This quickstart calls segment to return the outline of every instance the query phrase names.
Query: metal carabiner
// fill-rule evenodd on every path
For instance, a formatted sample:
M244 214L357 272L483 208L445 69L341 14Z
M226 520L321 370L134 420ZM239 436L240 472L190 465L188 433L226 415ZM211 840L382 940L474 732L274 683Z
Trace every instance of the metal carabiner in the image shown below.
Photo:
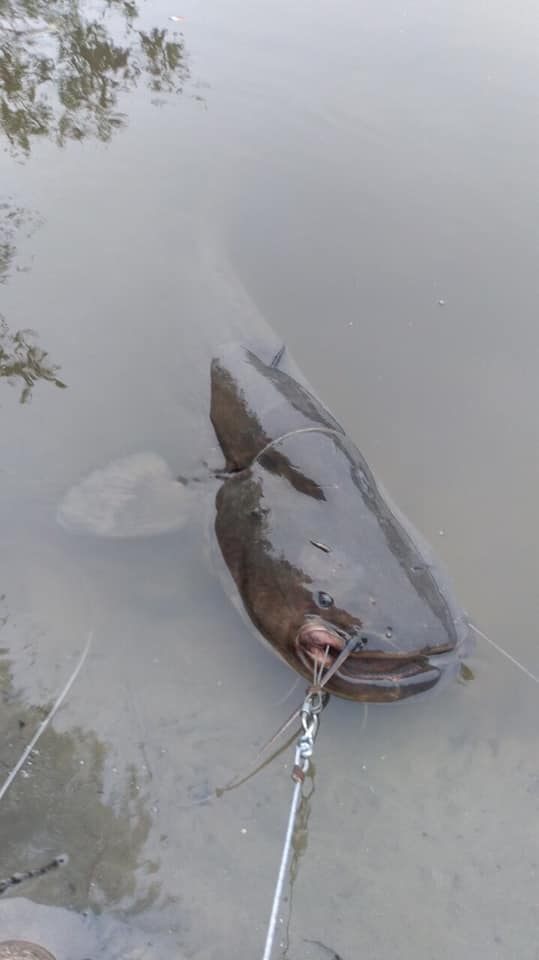
M304 735L309 736L314 740L317 734L320 714L325 704L323 693L316 689L309 688L300 712L300 717L302 725L304 731Z

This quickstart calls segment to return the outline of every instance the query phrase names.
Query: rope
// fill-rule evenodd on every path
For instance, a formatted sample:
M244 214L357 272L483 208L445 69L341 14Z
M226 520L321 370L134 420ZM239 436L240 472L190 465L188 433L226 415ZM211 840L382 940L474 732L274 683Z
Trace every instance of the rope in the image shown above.
M277 920L277 916L280 903L289 860L294 826L298 807L300 801L302 784L301 780L297 780L295 784L285 839L284 847L277 880L265 945L263 960L270 960L275 936L275 931Z
M292 777L295 782L283 849L273 900L263 956L263 960L270 960L273 948L279 907L282 897L283 888L288 866L295 822L300 801L303 781L308 770L313 751L315 738L318 731L320 713L325 703L324 699L317 690L309 690L300 711L302 726L303 730L297 743Z
M296 719L300 717L305 705L304 704L295 710L279 729L260 749L247 768L245 773L241 773L236 775L222 787L218 787L215 792L218 797L244 783L282 752L289 744L294 736L263 763L259 763L264 755L287 730ZM320 667L319 676L317 664L315 664L314 683L308 690L308 694L324 694L324 687L332 677L340 668L350 654L363 646L362 641L353 636L348 642L324 675L323 670L323 661ZM323 700L322 707L326 704L327 700ZM329 694L325 693L325 697L329 698ZM326 650L326 656L329 649L329 646Z

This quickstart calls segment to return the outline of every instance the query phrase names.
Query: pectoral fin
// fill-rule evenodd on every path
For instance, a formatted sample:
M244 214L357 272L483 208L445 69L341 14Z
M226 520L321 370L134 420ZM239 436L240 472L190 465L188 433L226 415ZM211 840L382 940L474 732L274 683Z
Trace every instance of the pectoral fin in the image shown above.
M179 529L186 523L196 492L175 479L166 462L158 455L148 452L143 452L112 461L106 466L96 470L68 490L57 510L57 521L68 531L112 538L144 537Z

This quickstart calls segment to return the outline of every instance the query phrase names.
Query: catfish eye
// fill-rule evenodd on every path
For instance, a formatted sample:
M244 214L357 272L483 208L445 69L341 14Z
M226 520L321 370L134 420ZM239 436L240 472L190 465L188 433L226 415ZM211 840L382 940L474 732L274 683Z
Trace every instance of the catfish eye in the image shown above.
M334 601L332 597L327 593L323 591L319 591L317 595L317 602L320 607L327 609L333 606Z

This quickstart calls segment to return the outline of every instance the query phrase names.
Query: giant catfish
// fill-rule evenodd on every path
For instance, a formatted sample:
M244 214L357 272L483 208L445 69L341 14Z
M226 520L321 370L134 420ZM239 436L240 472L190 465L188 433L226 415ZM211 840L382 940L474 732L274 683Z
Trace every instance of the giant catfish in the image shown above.
M271 360L242 345L232 345L213 360L211 367L211 420L227 465L216 498L215 533L222 554L249 618L277 653L301 675L312 680L316 669L328 669L344 646L357 637L354 651L327 684L326 691L353 700L387 702L406 698L434 687L443 675L455 670L469 633L466 616L454 599L450 584L425 543L383 492L357 447L297 374L283 347Z

